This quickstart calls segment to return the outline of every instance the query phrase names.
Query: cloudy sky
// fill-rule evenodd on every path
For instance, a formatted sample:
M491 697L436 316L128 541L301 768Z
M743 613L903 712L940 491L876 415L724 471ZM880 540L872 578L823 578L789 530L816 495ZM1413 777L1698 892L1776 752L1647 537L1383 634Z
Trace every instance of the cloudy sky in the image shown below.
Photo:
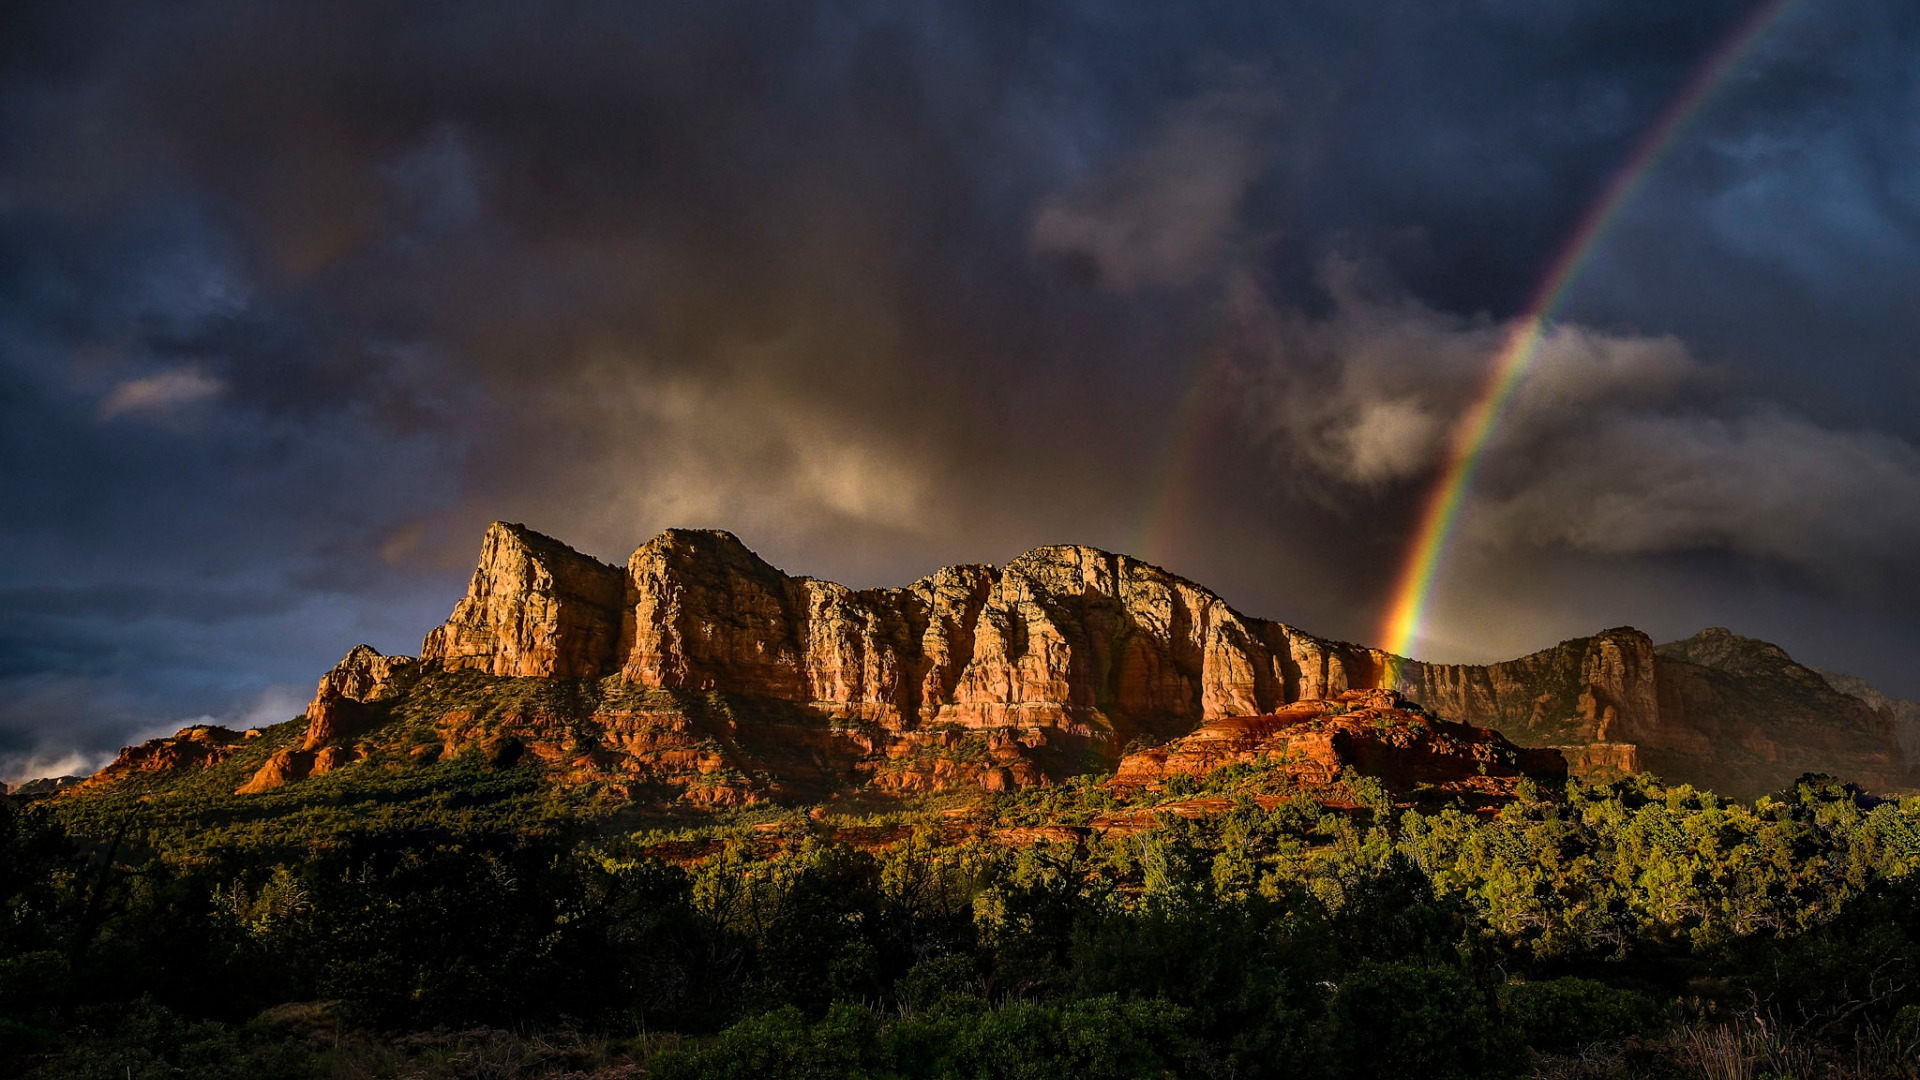
M488 520L518 520L612 561L668 525L727 527L786 570L872 586L1067 540L1135 553L1212 586L1243 610L1342 639L1373 641L1445 441L1519 312L1596 198L1659 117L1756 6L1749 0L1408 0L1233 3L627 3L89 2L0 6L0 776L83 769L120 744L193 721L274 722L297 712L319 674L356 642L408 653L460 594ZM1486 461L1416 654L1441 661L1499 659L1619 623L1668 639L1724 624L1905 696L1920 696L1920 71L1920 7L1907 0L1798 0L1713 91L1583 265Z

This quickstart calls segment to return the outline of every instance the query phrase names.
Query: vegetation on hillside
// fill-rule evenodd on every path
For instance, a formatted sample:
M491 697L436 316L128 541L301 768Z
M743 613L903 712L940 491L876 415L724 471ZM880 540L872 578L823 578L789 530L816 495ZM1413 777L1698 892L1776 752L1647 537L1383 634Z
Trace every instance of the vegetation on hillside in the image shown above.
M1372 781L1348 776L1342 810L1303 796L1269 798L1257 769L1230 769L1117 806L1111 790L1086 781L1004 797L969 812L1002 827L1083 824L1125 808L1144 819L1138 831L1089 829L1075 842L1004 845L931 804L864 818L774 809L685 823L624 820L590 797L562 798L532 771L456 759L397 773L346 770L245 800L210 788L91 793L0 809L0 1073L33 1077L289 1076L1042 1077L1916 1076L1920 1056L1920 800L1878 801L1823 777L1747 805L1642 778L1603 787L1532 788L1495 816L1395 807ZM1194 798L1216 799L1219 812L1182 816Z

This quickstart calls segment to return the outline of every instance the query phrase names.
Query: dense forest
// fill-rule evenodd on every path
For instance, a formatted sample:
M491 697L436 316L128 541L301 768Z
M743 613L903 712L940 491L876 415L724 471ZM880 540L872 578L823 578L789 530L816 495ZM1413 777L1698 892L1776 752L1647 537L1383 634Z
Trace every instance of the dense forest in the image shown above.
M1642 777L1607 785L1525 786L1497 814L1395 806L1375 782L1348 774L1344 799L1252 799L1259 777L1231 769L1142 798L1140 829L1049 837L1114 805L1111 790L1086 780L965 805L934 800L863 817L772 807L677 822L623 817L557 791L533 771L451 760L374 790L341 773L259 798L119 791L0 805L0 1074L37 1078L412 1077L1913 1077L1920 1060L1920 799L1884 801L1822 776L1747 804ZM1189 817L1154 806L1211 794L1220 811ZM983 820L1034 834L1017 845L954 823Z

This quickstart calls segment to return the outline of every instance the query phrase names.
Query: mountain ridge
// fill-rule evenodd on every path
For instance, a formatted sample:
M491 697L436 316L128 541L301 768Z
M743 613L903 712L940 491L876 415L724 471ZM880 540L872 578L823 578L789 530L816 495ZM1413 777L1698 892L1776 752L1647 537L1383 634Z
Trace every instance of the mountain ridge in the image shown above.
M497 521L486 532L473 579L445 622L427 633L418 660L358 647L322 679L298 740L277 747L238 790L264 791L372 758L426 760L473 751L504 761L534 760L571 781L716 805L799 796L851 783L895 794L970 787L996 791L1122 768L1128 754L1167 744L1224 718L1270 716L1299 701L1333 700L1350 690L1385 690L1439 717L1561 753L1578 776L1601 779L1645 769L1742 797L1779 787L1805 771L1828 772L1886 790L1910 779L1893 712L1842 692L1774 646L1718 629L1659 646L1633 627L1613 628L1498 664L1426 664L1240 613L1210 589L1138 559L1081 545L1041 546L1006 563L948 566L898 588L855 589L811 577L786 575L727 531L670 529L640 545L622 568L517 524ZM244 749L243 740L186 733L127 751L89 782L211 764Z

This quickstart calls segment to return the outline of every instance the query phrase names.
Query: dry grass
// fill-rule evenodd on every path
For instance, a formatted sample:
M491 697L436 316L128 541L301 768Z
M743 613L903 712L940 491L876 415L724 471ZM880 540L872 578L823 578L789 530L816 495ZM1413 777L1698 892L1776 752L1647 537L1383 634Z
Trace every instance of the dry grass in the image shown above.
M354 1035L341 1038L321 1053L330 1080L634 1080L645 1075L645 1062L656 1052L678 1045L678 1036L642 1036L619 1038L566 1031L525 1034L497 1029L477 1029L464 1031L419 1033L390 1040Z
M1817 1042L1768 1014L1749 1013L1728 1021L1686 1025L1662 1039L1595 1043L1572 1055L1544 1055L1537 1058L1531 1074L1534 1080L1920 1080L1920 1031L1909 1025L1887 1030L1867 1024L1854 1035L1851 1047Z

